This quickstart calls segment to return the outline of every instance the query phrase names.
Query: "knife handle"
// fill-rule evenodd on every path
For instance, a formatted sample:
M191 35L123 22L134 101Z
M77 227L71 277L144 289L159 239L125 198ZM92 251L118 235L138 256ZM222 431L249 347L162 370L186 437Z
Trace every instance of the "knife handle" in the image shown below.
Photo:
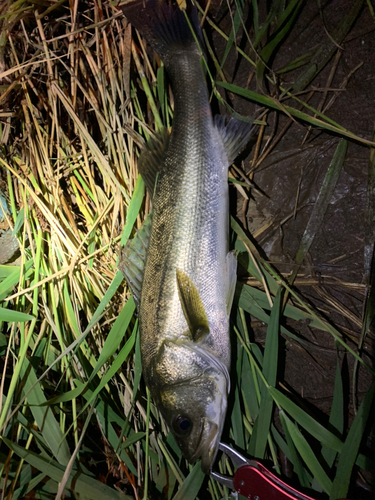
M240 467L236 472L233 478L234 490L246 498L253 500L314 500L313 498L302 493L283 482L260 463L252 460L251 464Z

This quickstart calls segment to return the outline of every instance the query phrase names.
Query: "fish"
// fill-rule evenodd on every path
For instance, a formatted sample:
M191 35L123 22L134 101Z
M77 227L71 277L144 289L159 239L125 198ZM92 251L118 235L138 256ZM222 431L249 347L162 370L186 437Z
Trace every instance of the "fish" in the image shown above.
M174 99L174 110L171 134L164 130L148 142L138 160L138 167L152 201L152 210L134 238L124 247L119 265L131 289L138 311L143 376L152 398L170 429L184 457L192 464L200 458L202 471L209 473L216 456L224 424L230 387L230 351L229 318L236 284L237 262L235 253L229 250L229 209L228 168L248 142L253 129L251 123L232 118L228 121L220 115L213 119L205 77L203 41L196 8L187 0L185 12L172 0L133 0L121 6L126 18L146 39L162 59L167 72Z

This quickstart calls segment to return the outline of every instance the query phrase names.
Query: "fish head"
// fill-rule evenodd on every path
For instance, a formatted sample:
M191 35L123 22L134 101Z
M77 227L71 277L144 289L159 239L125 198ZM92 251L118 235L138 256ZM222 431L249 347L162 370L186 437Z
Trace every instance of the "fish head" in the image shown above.
M159 360L158 378L160 382L158 393L158 406L170 429L183 455L191 464L200 459L202 470L206 473L210 472L217 453L225 418L229 388L229 375L226 367L209 349L191 342L182 342L171 341L165 342Z

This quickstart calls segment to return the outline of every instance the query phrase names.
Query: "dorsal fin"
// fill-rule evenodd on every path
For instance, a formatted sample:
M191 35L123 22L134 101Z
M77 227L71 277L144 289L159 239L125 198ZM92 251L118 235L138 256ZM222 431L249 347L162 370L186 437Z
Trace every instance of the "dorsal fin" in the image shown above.
M139 307L144 271L145 262L150 238L152 219L152 213L151 211L133 239L129 240L122 250L118 267L124 276L132 292L134 300L138 308Z
M149 194L152 199L154 193L157 176L161 170L163 162L164 154L168 145L169 139L169 134L166 128L161 130L161 131L155 134L153 138L148 141L144 147L138 160L138 169L144 181Z
M253 121L248 121L250 122L240 120L232 116L226 125L226 118L221 115L215 115L214 120L214 124L222 138L224 146L228 156L228 166L232 164L235 159L245 147L249 140L255 128L253 125Z

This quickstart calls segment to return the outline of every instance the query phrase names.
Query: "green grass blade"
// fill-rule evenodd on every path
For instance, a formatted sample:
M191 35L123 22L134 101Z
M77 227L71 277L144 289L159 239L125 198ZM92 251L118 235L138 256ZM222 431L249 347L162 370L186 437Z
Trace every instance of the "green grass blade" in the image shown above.
M146 435L146 433L144 432L139 432L135 433L130 437L126 439L126 441L121 444L118 449L120 450L124 450L128 447L143 439Z
M294 403L286 396L277 389L270 387L269 391L277 404L281 407L302 427L321 443L324 443L331 448L340 451L342 444L341 440L325 428L311 416L308 414Z
M231 421L232 427L233 437L238 447L245 450L245 440L243 424L241 403L240 402L240 391L238 383L235 388L234 395L234 400L231 415Z
M306 64L310 61L313 54L313 52L308 52L300 56L299 56L294 59L281 68L276 71L278 75L292 71Z
M235 0L236 8L233 18L232 26L230 32L229 37L227 41L223 57L220 65L222 69L226 60L237 34L238 30L241 25L242 19L243 14L244 0Z
M98 412L106 417L107 421L117 424L121 429L125 423L123 416L123 414L119 415L117 411L115 411L107 401L102 400L98 399L96 403L96 408ZM94 400L93 392L88 388L83 394L83 397L87 400ZM84 384L78 380L74 378L74 384L79 388L83 386Z
M140 382L142 374L141 348L140 347L140 335L139 330L137 331L135 347L134 366L134 380L132 401L134 402L136 397ZM137 322L137 326L138 328L138 324Z
M76 316L73 305L70 295L69 290L68 280L66 278L64 281L64 286L63 291L65 310L67 318L76 338L79 337L80 333L81 333Z
M329 421L329 425L336 431L337 435L342 436L344 429L344 392L340 366L339 353L337 348L337 360L335 380L333 396L330 415ZM333 466L337 453L334 449L326 447L323 443L323 445L321 453L326 462L329 467Z
M249 254L249 249L253 255L257 255L256 249L236 220L231 216L231 226L234 232L237 234L238 238L235 243L235 248L238 253L238 260L243 267L249 271L252 275L262 283L263 276L267 285L272 293L276 295L279 287L274 278L266 271L262 265L256 266L254 261Z
M302 5L302 0L292 0L283 11L280 16L277 17L277 25L271 39L262 50L260 55L260 59L257 64L256 75L259 86L262 88L263 76L266 66L273 54L277 49L284 38L289 33Z
M70 476L65 486L72 491L82 495L88 499L96 500L99 498L103 500L133 500L132 497L122 494L91 477L81 473L74 471ZM23 448L16 443L4 438L3 439L4 443L19 456L31 465L58 483L62 480L65 469L53 460L45 458L33 452Z
M81 395L84 390L85 390L87 386L86 384L82 384L82 385L64 393L58 396L52 398L46 401L45 403L41 403L40 406L51 406L56 405L61 403L65 403L71 401Z
M313 475L316 480L327 494L330 494L332 483L331 481L316 457L310 446L296 425L284 413L284 420L294 444L298 452Z
M338 25L335 31L331 35L318 49L312 58L309 65L301 75L296 80L293 85L293 91L298 92L306 88L307 86L326 65L330 60L337 50L337 47L341 45L350 30L362 7L364 0L357 0L350 4L351 8L346 14Z
M90 382L105 363L109 361L123 339L126 331L135 311L135 304L132 296L125 304L113 325L106 339L101 352L99 358L89 379L88 382Z
M14 268L12 265L13 272L6 277L0 284L0 300L4 300L8 294L12 292L13 288L19 281L21 273L21 267ZM31 259L26 261L24 265L24 269L23 271L26 277L29 277L32 272L32 266L34 265L34 261Z
M0 307L0 321L11 322L24 322L29 321L35 319L34 316L18 311L16 311Z
M102 401L98 401L95 408L97 413L97 417L101 425L104 435L114 450L116 450L119 457L129 470L132 473L137 477L137 471L130 457L127 453L126 449L121 447L122 443L119 438L117 430L113 427L113 422L115 422L122 428L125 426L125 421L115 414L108 404L107 404ZM93 401L95 398L92 392L88 390L84 395L88 402Z
M264 354L263 369L263 374L269 385L276 386L278 359L279 331L279 322L281 294L282 289L280 288L274 300L267 332ZM261 387L261 400L259 413L254 425L252 437L250 443L250 454L256 458L264 458L271 422L273 406L273 399L266 386L262 382Z
M248 289L244 286L241 286L241 291L238 295L238 288L236 288L236 295L235 295L238 300L239 307L240 307L250 314L254 316L260 320L268 325L270 320L270 315L266 313L263 309L252 297L252 293L248 293ZM292 339L302 343L302 341L299 337L288 330L285 327L281 326L280 331L287 336Z
M251 365L252 363L248 356L244 356L241 375L240 379L241 383L241 388L243 400L245 401L250 411L252 420L256 418L259 412L259 405L257 397L257 386L259 382L257 378L256 372Z
M163 442L159 437L158 444L166 460L176 479L181 486L183 483L185 478L177 464L175 459L173 455L170 450L170 448L168 445L168 440L170 434L167 438L167 443ZM181 453L176 453L178 458L181 458ZM173 446L175 446L175 443L172 437Z
M277 0L271 3L270 10L265 21L261 25L255 38L253 44L254 48L257 48L260 43L266 35L268 29L269 29L270 25L275 19L278 13L284 4L283 0Z
M370 365L365 362L358 353L351 348L347 343L345 343L340 332L329 323L326 323L319 315L315 315L317 321L322 323L323 330L331 334L334 339L344 347L347 352L351 354L354 358L374 376L375 376L375 372ZM286 282L281 279L269 265L266 261L264 265L271 274L286 288L290 295L294 297L297 303L310 314L313 315L315 314L311 308L302 300ZM285 331L282 328L281 331Z
M8 265L0 265L0 280L2 280L5 278L6 278L14 273L18 274L19 277L20 271L20 266Z
M99 384L92 393L90 398L84 407L82 411L86 409L96 398L102 389L108 384L111 379L121 367L126 360L134 346L136 337L136 332L135 329L119 353L111 364L108 370L103 377Z
M177 493L173 498L173 500L194 500L196 499L203 482L205 475L202 471L200 461L198 461L193 468L179 489Z
M294 108L289 106L284 105L277 101L271 98L243 88L235 85L222 82L216 82L216 84L228 90L229 91L256 102L262 105L279 111L315 126L338 134L340 135L369 146L375 146L373 142L362 138L340 126L331 120L328 122L328 118L324 117L325 120L316 118ZM315 109L314 113L324 116Z
M30 409L41 433L50 450L60 464L65 465L70 461L70 453L68 444L52 411L48 406L41 406L47 402L43 391L38 381L33 368L26 357L21 369L21 376L24 381L24 387L23 391L26 395L28 404L30 405Z
M288 458L293 465L293 469L297 476L300 483L302 487L310 487L310 480L307 472L304 466L303 460L302 460L297 451L287 425L284 412L280 412L279 415L282 425L284 432L287 445Z
M92 416L94 412L94 406L92 406L88 414L81 431L81 435L74 451L65 469L63 477L61 481L59 482L58 489L55 500L60 500L63 494L68 481L71 474L73 470L78 453L80 449Z
M345 159L347 148L347 141L342 138L338 145L328 169L315 204L314 206L304 233L296 257L296 263L301 264L306 254L309 250L311 245L318 230L322 224L324 216L330 202L342 169ZM297 270L292 273L291 281L294 281Z
M277 404L286 412L302 427L317 440L321 443L341 453L343 444L341 440L331 432L324 427L316 420L299 407L286 396L276 389L271 387L270 386L269 391ZM368 470L375 469L375 460L371 459L360 454L357 458L356 463L359 466Z
M124 246L129 238L132 230L134 226L136 220L139 214L144 197L145 191L145 185L143 180L140 174L137 179L136 183L130 203L127 212L126 220L121 238L121 246Z
M259 13L258 4L256 0L252 0L252 10L253 24L255 39L258 37L259 29Z
M240 301L249 302L251 301L257 304L261 308L266 310L270 310L271 308L268 298L265 292L256 288L252 287L248 285L241 285ZM283 315L294 320L299 321L307 321L311 327L317 328L326 331L328 330L324 328L324 324L320 321L313 315L297 307L290 304L287 304L284 308Z
M366 394L352 423L351 427L341 450L340 456L338 460L337 469L331 492L330 500L334 500L345 497L348 491L353 468L356 460L360 444L362 440L374 398L375 392L375 382L373 382L372 386Z
M15 235L19 232L22 227L24 223L25 216L25 212L24 208L22 208L17 215L17 216L12 234Z
M46 476L44 473L40 473L29 481L13 492L12 496L12 500L16 500L19 498L24 499L27 494L28 493L38 486L41 482L45 480Z

